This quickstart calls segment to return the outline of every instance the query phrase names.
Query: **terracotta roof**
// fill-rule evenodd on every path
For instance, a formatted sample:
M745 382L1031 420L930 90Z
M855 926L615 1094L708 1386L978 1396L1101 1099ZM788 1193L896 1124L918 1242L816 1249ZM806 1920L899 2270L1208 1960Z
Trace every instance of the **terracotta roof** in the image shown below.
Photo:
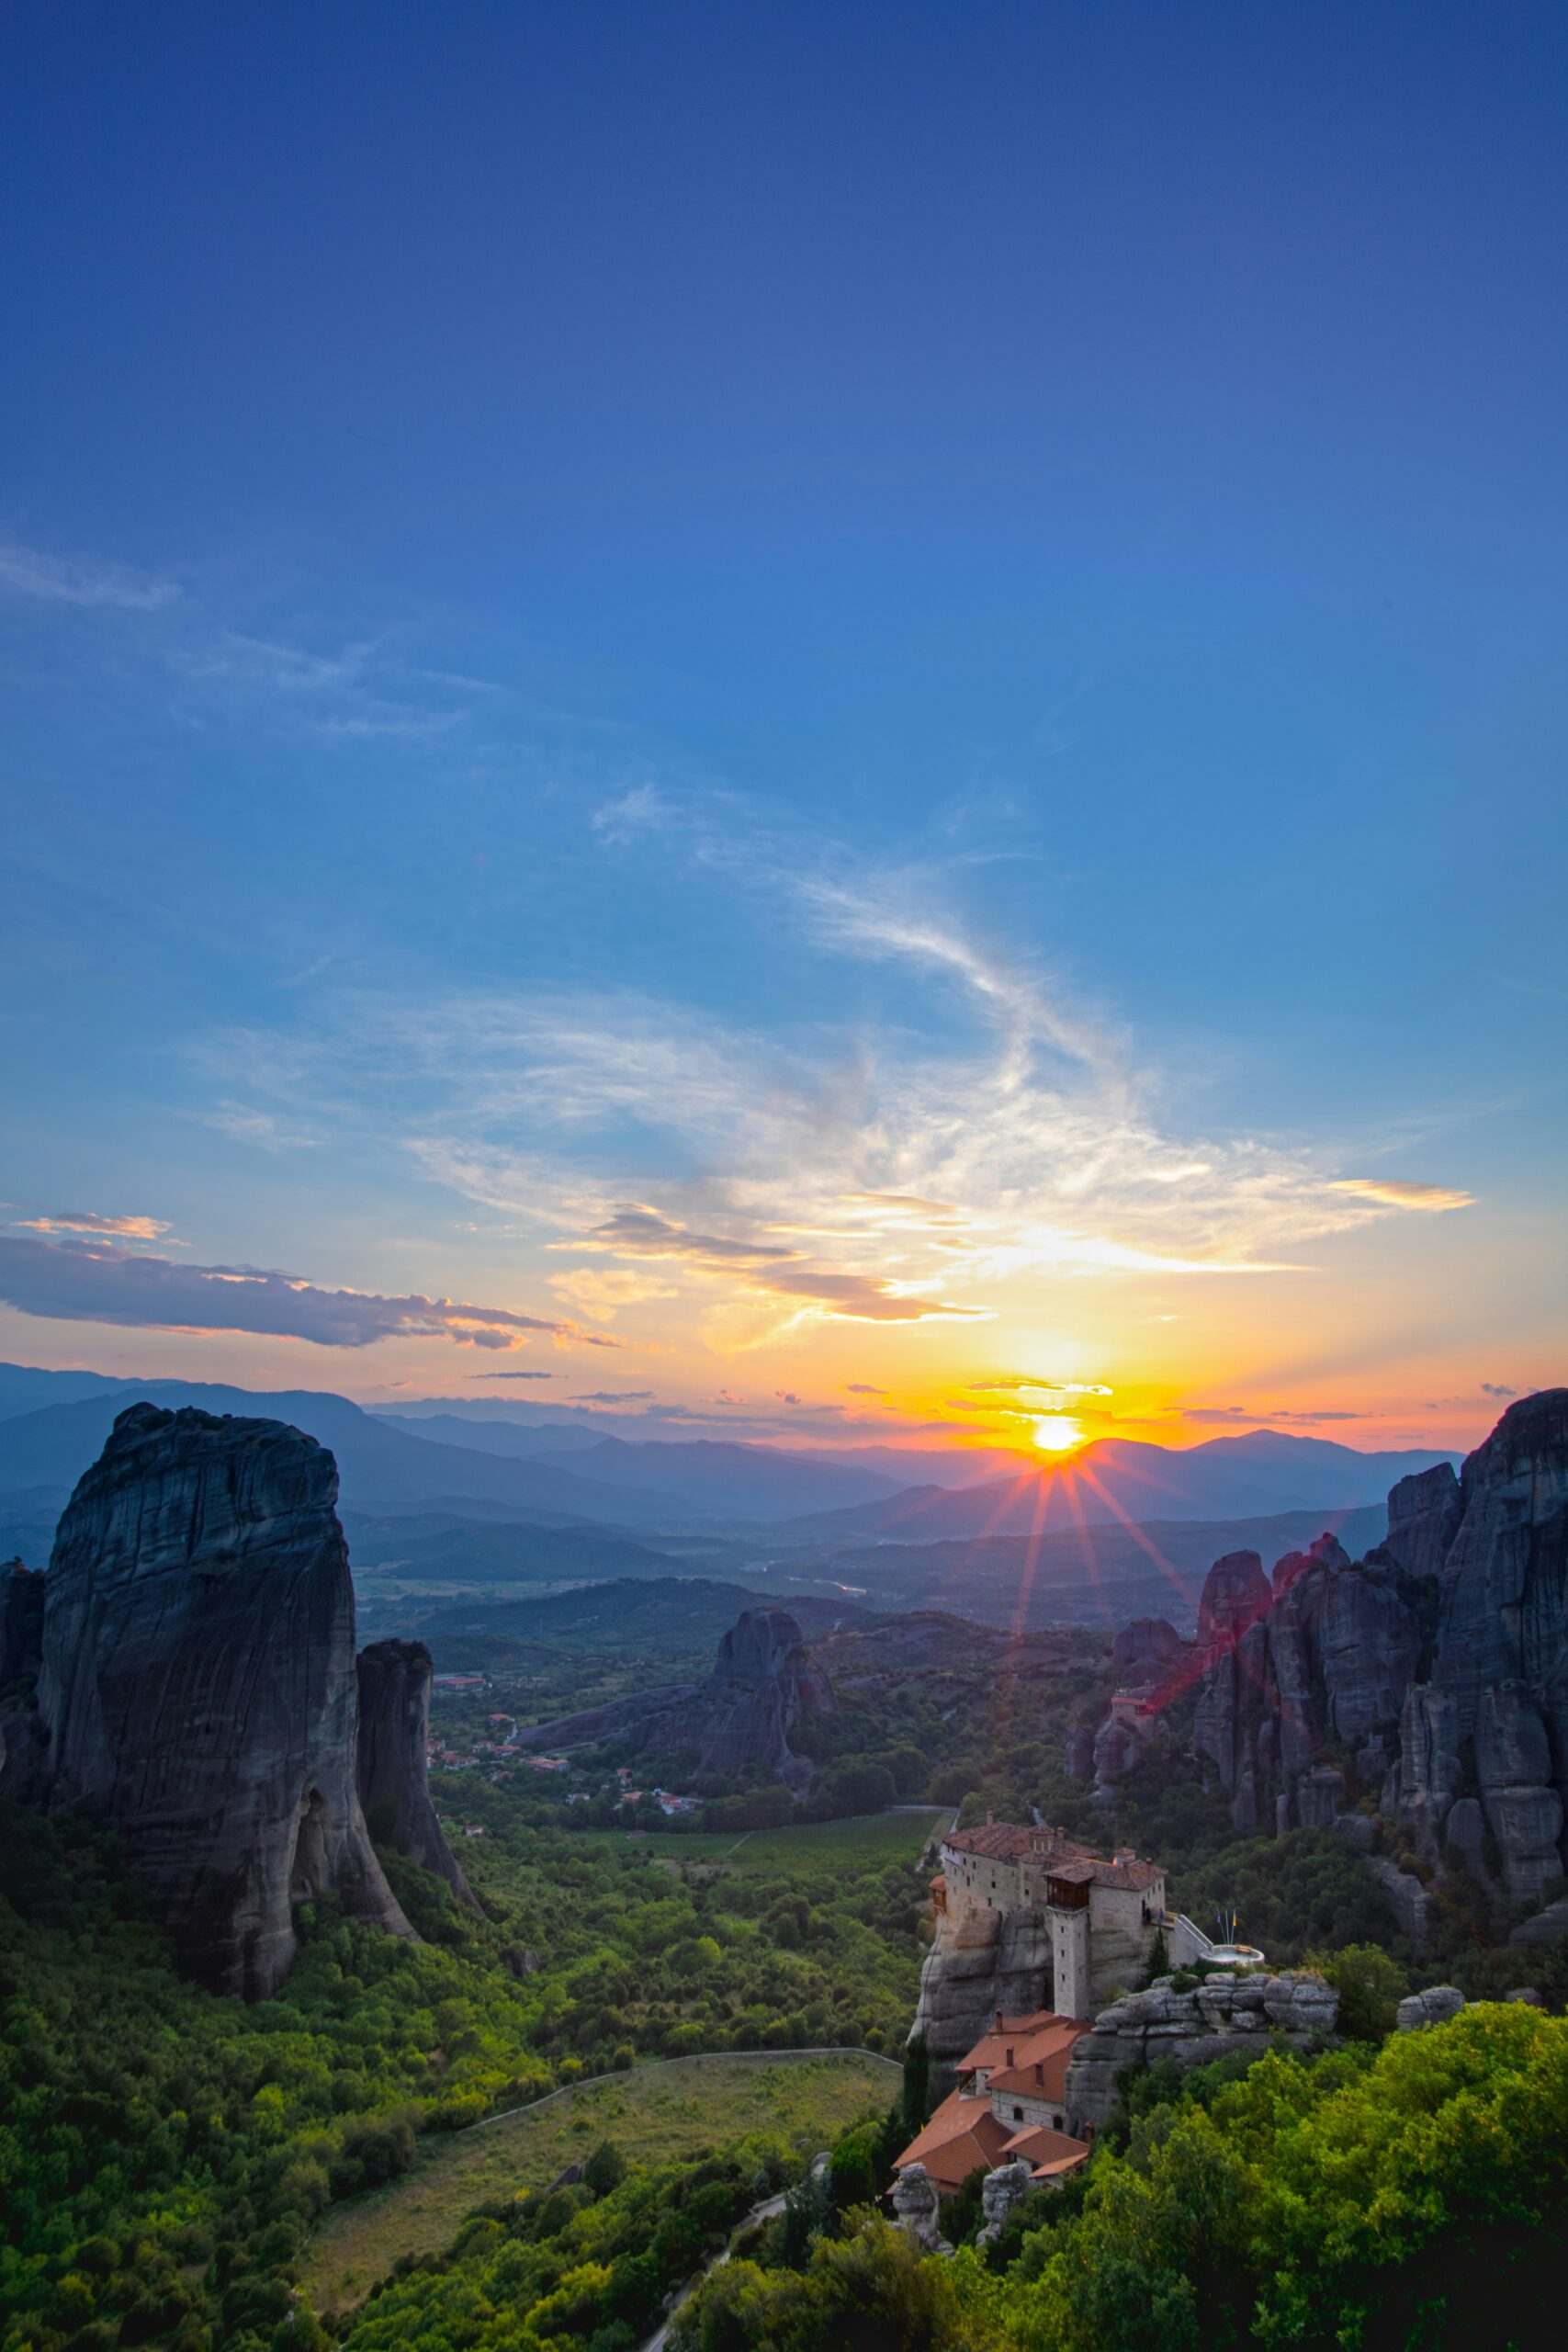
M997 2070L1007 2069L1010 2052L1014 2070L1031 2072L1036 2062L1044 2064L1049 2083L1052 2066L1059 2054L1063 2071L1074 2041L1089 2030L1089 2022L1066 2018L1043 2009L1020 2018L1003 2018L999 2031L995 2026L976 2042L958 2064L957 2071L961 2077L982 2069L998 2080ZM1047 2090L1045 2096L1060 2096L1055 2090Z
M1025 1857L1031 1850L1032 1832L1011 1825L997 1824L953 1833L942 1841L948 1850L995 1859L1014 1860Z
M1014 2132L1005 2144L1004 2159L1010 2162L1021 2157L1031 2163L1036 2180L1061 2177L1085 2162L1090 2153L1089 2144L1069 2135L1035 2125Z
M1000 2153L1010 2135L994 2113L988 2096L967 2096L954 2090L942 2102L916 2139L894 2160L896 2170L919 2162L941 2191L951 2194L977 2168L993 2169L1001 2159Z
M1166 1875L1160 1865L1137 1859L1122 1864L1097 1856L1092 1849L1046 1829L1033 1829L1008 1824L992 1824L950 1834L942 1842L945 1849L983 1859L1013 1861L1032 1860L1043 1865L1049 1874L1070 1883L1092 1883L1142 1892Z
M1071 1884L1094 1884L1142 1892L1165 1878L1163 1867L1136 1858L1129 1863L1116 1863L1098 1858L1075 1858L1059 1863L1047 1858L1047 1875Z
M1075 2041L1090 2029L1087 2021L1067 2021L1067 2031L1049 2039L1043 2037L1032 2043L1015 2047L1017 2063L1010 2068L1005 2066L989 2075L988 2090L1007 2092L1058 2102L1065 2098L1065 2077Z

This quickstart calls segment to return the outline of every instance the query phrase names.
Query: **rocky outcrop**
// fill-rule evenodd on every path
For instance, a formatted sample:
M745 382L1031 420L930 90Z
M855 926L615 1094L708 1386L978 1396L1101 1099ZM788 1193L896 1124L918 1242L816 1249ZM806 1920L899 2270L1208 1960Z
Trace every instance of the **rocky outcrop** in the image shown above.
M1099 2014L1089 2033L1076 2041L1065 2079L1068 2130L1080 2138L1100 2129L1121 2113L1122 2103L1118 2078L1125 2069L1145 2067L1167 2057L1187 2069L1253 2046L1260 2054L1274 2035L1300 2051L1319 2047L1336 2031L1339 1996L1320 1976L1293 1971L1275 1975L1212 1975L1192 1990L1179 1993L1171 1977L1159 1978L1147 1991L1128 1995Z
M367 1646L357 1655L358 1716L355 1770L360 1805L374 1838L390 1844L446 1882L459 1900L477 1912L480 1909L445 1839L428 1792L427 1751L433 1663L429 1650L420 1642L389 1639Z
M694 1711L700 1736L699 1773L714 1773L761 1764L787 1784L801 1785L810 1779L810 1765L791 1751L788 1734L802 1715L833 1712L836 1704L830 1682L810 1656L796 1621L782 1609L765 1608L745 1611L722 1639L713 1672L695 1695Z
M1222 1556L1209 1570L1201 1595L1198 1614L1198 1641L1201 1650L1231 1649L1269 1610L1274 1597L1257 1552L1245 1550Z
M1193 1730L1193 1749L1213 1765L1237 1829L1245 1833L1325 1826L1344 1805L1350 1774L1359 1787L1379 1792L1398 1747L1400 1713L1419 1657L1422 1634L1393 1567L1350 1564L1334 1537L1326 1535L1303 1554L1288 1555L1277 1568L1270 1606L1233 1642L1216 1644L1202 1681ZM1232 1567L1222 1561L1211 1579Z
M1424 1863L1440 1873L1461 1871L1501 1905L1551 1907L1564 1884L1564 1825L1568 1796L1568 1390L1552 1390L1513 1404L1457 1478L1445 1464L1400 1481L1390 1495L1387 1539L1361 1563L1350 1562L1332 1536L1280 1561L1274 1573L1271 1606L1260 1611L1254 1555L1232 1555L1212 1570L1200 1615L1210 1652L1202 1673L1192 1745L1213 1767L1238 1830L1283 1829L1331 1821L1350 1800L1371 1801Z
M1510 1407L1489 1439L1467 1459L1459 1483L1458 1520L1443 1565L1435 1654L1428 1678L1410 1690L1403 1716L1397 1799L1402 1824L1416 1850L1440 1868L1460 1856L1509 1902L1550 1903L1562 1884L1564 1796L1568 1790L1568 1389L1532 1396Z
M951 2086L956 2064L987 2030L998 2010L1011 2016L1029 2015L1048 2005L1054 1979L1052 1933L1045 1913L1021 1910L1004 1912L977 1910L941 1919L937 1939L923 1963L913 2033L924 2039L934 2085L944 2090Z
M1337 1568L1351 1566L1349 1556L1332 1532L1325 1532L1305 1549L1286 1553L1275 1565L1269 1580L1273 1596L1276 1600L1309 1569L1318 1566Z
M888 2195L897 2226L911 2237L924 2254L952 2251L941 2235L940 2194L925 2165L917 2162L903 2168L896 2177Z
M1391 1489L1388 1499L1388 1531L1380 1551L1407 1576L1415 1577L1439 1577L1461 1520L1461 1485L1451 1464L1446 1462L1402 1479Z
M1402 2032L1416 2030L1431 2025L1447 2023L1468 2005L1462 1993L1452 1985L1438 1985L1423 1990L1401 1999L1396 2007L1396 2030Z
M834 1712L837 1703L829 1679L807 1648L797 1622L784 1610L765 1607L745 1611L721 1640L714 1668L703 1682L665 1688L527 1727L520 1743L532 1747L565 1747L614 1737L631 1752L683 1757L696 1779L759 1768L797 1791L810 1782L812 1765L790 1748L789 1735L803 1716Z
M1120 1686L1134 1687L1153 1681L1183 1660L1190 1647L1170 1623L1162 1618L1144 1617L1133 1621L1115 1634L1111 1650L1111 1666Z
M143 1402L120 1414L100 1458L80 1481L60 1523L47 1580L39 1694L53 1802L88 1801L118 1825L126 1854L187 1968L211 1984L255 1998L271 1993L287 1972L296 1947L295 1907L333 1894L350 1913L403 1935L411 1932L377 1861L357 1797L354 1602L331 1453L280 1422L162 1410Z
M982 2188L983 2225L977 2234L977 2244L987 2246L998 2237L1008 2219L1026 2202L1033 2190L1032 2166L1021 2158L999 2166L986 2177Z

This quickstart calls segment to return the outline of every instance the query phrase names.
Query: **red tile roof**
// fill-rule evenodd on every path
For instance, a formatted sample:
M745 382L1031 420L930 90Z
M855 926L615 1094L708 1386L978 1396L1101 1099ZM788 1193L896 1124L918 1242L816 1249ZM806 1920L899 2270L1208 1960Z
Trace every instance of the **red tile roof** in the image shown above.
M953 1833L942 1841L950 1850L993 1859L1014 1860L1023 1858L1031 1849L1032 1833L1027 1829L1006 1824L997 1824Z
M1159 1865L1135 1858L1124 1862L1104 1860L1090 1849L1050 1829L1030 1828L1010 1824L988 1824L984 1826L952 1833L942 1841L946 1849L984 1859L1011 1861L1032 1859L1040 1861L1051 1875L1075 1884L1093 1883L1123 1890L1145 1891L1166 1875Z
M953 2194L976 2169L994 2169L1010 2135L995 2116L988 2096L973 2097L954 2090L939 2106L920 2132L895 2160L896 2170L919 2162L941 2192Z
M961 2078L984 2069L995 2081L1010 2062L1015 2072L1029 2072L1032 2080L1035 2063L1043 2064L1048 2086L1053 2080L1053 2069L1063 2075L1074 2041L1090 2030L1089 2023L1043 2010L1015 2018L1004 2018L976 2043L958 2064L957 2071ZM1055 2098L1062 2094L1050 2086L1041 2095Z
M1005 2144L1004 2162L1023 2158L1031 2163L1035 2179L1041 2180L1059 2177L1079 2166L1090 2154L1089 2143L1045 2127L1031 2126L1013 2133Z

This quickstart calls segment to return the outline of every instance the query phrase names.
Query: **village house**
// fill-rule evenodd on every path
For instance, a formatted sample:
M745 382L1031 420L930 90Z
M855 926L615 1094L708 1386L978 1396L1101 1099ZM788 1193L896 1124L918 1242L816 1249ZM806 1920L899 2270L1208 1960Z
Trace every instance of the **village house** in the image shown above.
M977 2168L988 2172L1021 2160L1027 2162L1036 2184L1056 2186L1089 2158L1089 2142L1066 2132L1066 2075L1074 2043L1090 2029L1088 2020L1042 2010L1022 2017L996 2013L991 2027L957 2064L957 2086L942 2100L920 2132L895 2160L897 2172L919 2164L942 2195L953 2195Z

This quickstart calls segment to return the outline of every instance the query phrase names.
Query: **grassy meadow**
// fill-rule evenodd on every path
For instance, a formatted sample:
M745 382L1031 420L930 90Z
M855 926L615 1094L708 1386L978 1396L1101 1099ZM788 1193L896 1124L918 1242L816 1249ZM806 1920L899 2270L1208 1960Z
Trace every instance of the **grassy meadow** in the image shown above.
M299 2274L322 2312L351 2307L404 2255L433 2252L449 2245L465 2216L478 2205L544 2187L608 2138L628 2160L651 2164L705 2155L761 2129L819 2148L863 2116L885 2111L898 2088L899 2068L868 2051L828 2057L725 2054L650 2062L605 2080L570 2087L536 2105L456 2134L427 2136L413 2169L389 2186L334 2207L307 2251Z

